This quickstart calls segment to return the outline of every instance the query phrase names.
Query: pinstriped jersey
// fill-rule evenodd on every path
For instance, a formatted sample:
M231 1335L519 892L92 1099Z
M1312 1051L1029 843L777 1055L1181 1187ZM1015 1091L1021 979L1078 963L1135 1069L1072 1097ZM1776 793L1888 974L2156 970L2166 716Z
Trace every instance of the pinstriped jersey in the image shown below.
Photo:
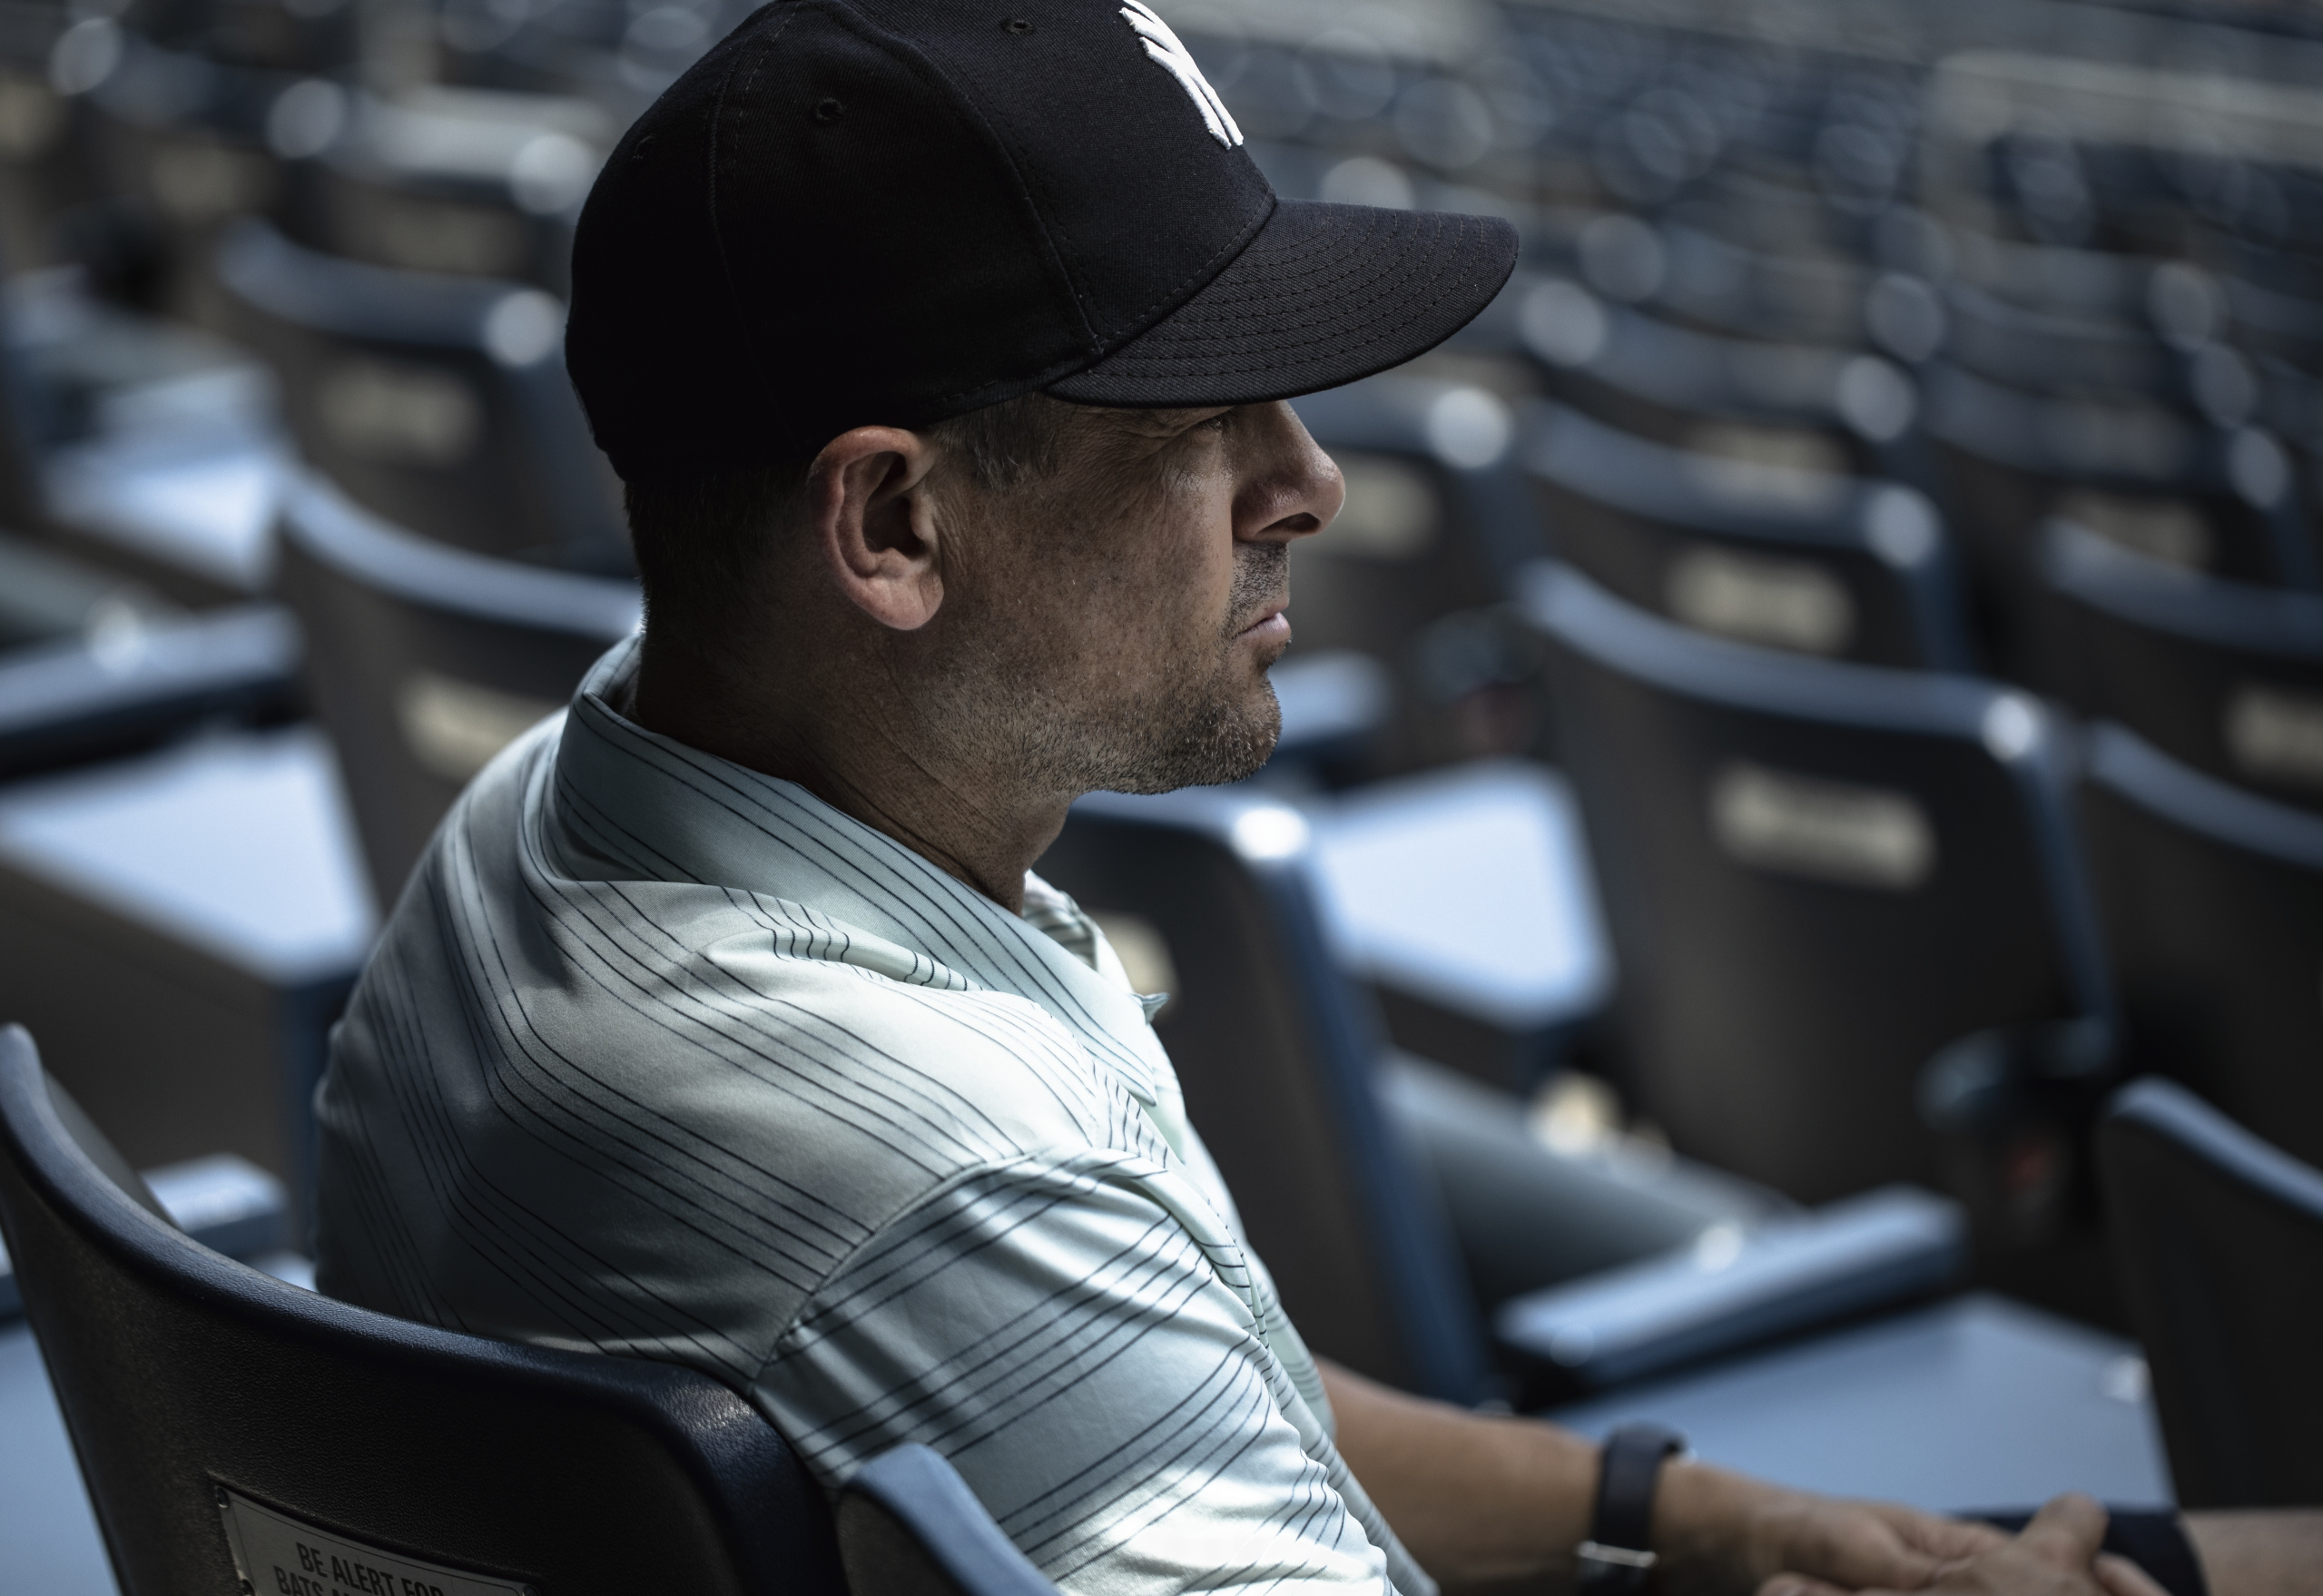
M1334 1451L1323 1387L1185 1114L1174 1071L1113 950L1070 900L1031 876L1019 916L797 787L648 733L620 714L636 664L635 638L598 663L567 709L506 750L454 807L396 908L337 1034L321 1092L318 1285L342 1300L481 1335L685 1363L748 1394L830 1488L890 1445L920 1441L946 1455L1019 1547L1066 1590L1116 1596L1332 1585L1433 1595Z

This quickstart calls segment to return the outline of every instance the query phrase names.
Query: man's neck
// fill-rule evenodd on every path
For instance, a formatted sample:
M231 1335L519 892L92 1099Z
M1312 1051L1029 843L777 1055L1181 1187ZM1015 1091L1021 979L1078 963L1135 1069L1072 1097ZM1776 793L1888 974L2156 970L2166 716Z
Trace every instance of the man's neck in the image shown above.
M1022 911L1025 874L1062 828L1070 797L1026 793L1001 770L959 768L918 736L909 704L874 694L790 695L746 691L676 651L653 649L649 635L626 713L645 729L770 776L795 783L832 806L898 842L1015 914Z

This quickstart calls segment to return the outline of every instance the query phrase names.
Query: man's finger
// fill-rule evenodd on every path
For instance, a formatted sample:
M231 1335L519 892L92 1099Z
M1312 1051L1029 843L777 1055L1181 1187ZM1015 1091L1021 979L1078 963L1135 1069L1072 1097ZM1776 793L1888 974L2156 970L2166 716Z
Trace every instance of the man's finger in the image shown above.
M1786 1572L1769 1577L1759 1588L1757 1596L1894 1596L1894 1593L1868 1590L1851 1593L1845 1589L1814 1578ZM2141 1591L2122 1591L2115 1596L2145 1596Z
M2078 1571L2087 1569L2103 1540L2110 1518L2103 1508L2086 1495L2067 1493L2047 1502L2024 1529L2019 1541L2030 1552L2058 1567Z
M2168 1596L2163 1588L2135 1563L2113 1554L2101 1552L2095 1560L2092 1571L2097 1581L2108 1596Z
M1899 1532L1918 1550L1945 1563L1955 1562L2007 1543L2013 1537L1990 1524L1916 1515L1912 1522L1899 1524Z

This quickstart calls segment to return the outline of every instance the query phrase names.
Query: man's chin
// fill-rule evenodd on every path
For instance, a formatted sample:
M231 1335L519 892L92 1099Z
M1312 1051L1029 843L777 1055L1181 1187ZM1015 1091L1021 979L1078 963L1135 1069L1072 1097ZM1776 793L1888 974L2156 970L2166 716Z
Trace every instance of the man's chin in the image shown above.
M1283 729L1279 703L1262 668L1250 695L1232 704L1216 705L1212 714L1172 745L1119 773L1106 790L1141 794L1157 794L1187 787L1228 784L1254 775L1271 757Z

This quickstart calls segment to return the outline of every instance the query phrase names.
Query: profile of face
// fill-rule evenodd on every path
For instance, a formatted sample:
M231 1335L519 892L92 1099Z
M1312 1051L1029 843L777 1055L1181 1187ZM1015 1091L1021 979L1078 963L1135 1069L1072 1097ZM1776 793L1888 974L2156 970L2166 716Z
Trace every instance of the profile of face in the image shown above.
M930 694L941 707L928 724L979 763L1008 761L1019 780L1050 792L1153 792L1241 779L1265 763L1280 732L1280 713L1265 672L1290 644L1288 545L1327 527L1344 498L1340 474L1285 403L1181 410L1073 409L1067 417L1056 469L1005 491L966 488L943 495L955 523L943 571L944 600L923 631Z

